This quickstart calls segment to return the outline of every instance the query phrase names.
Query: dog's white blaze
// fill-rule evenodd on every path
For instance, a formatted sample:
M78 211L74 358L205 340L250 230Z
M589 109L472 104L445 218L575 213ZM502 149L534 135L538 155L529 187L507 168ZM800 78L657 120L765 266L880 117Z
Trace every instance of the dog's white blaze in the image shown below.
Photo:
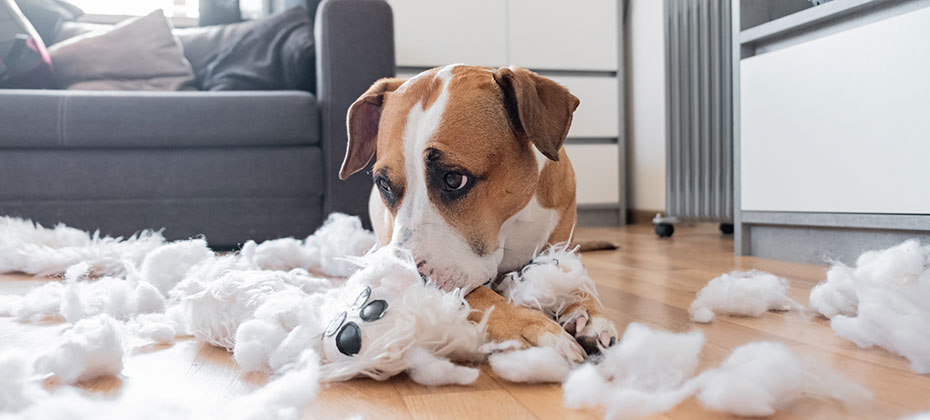
M448 225L429 198L425 173L424 154L428 143L438 130L449 98L449 86L455 64L442 68L434 75L442 80L441 92L438 97L426 111L419 105L414 106L407 118L403 138L406 180L406 192L395 217L391 244L411 249L418 260L425 261L424 270L433 272L432 276L443 289L463 288L469 291L483 283L496 274L498 265L503 255L502 251L483 257L474 253L464 237Z
M426 144L438 129L448 100L449 92L448 87L451 76L451 65L440 70L436 76L442 80L441 92L438 97L428 109L424 110L420 104L415 105L411 110L406 122L403 140L407 191L395 221L395 239L399 229L405 227L420 227L425 220L421 220L440 216L434 211L428 213L430 209L425 176L425 167L423 157Z

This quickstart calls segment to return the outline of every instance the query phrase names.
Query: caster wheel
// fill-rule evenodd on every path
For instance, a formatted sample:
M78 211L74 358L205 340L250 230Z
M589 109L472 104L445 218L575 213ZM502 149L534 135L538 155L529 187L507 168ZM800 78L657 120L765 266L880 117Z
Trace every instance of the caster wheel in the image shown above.
M673 236L674 230L674 225L667 223L659 223L655 225L655 231L658 236L664 238Z
M726 235L729 235L734 233L734 225L731 223L721 223L719 226L720 232Z

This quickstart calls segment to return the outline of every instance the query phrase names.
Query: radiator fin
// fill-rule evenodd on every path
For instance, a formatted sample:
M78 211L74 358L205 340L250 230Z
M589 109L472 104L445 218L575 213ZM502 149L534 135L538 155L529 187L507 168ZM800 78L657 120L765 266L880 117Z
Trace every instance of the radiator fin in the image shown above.
M666 196L666 211L668 216L699 221L733 221L733 163L730 0L665 0L666 106L667 175Z

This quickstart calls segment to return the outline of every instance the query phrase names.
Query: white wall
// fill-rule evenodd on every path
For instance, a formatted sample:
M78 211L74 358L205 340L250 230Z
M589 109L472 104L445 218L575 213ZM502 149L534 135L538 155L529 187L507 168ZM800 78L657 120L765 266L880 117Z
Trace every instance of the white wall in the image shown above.
M630 185L629 208L643 210L663 210L665 206L665 112L663 0L630 0L628 12L629 72L628 103L630 116L629 167Z

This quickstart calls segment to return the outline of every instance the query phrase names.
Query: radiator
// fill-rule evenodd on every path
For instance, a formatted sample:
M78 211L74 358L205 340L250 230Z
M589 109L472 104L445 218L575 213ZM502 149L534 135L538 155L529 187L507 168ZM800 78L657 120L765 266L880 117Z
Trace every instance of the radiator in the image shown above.
M666 108L666 218L682 220L732 222L734 210L732 107L731 35L730 0L665 0Z

